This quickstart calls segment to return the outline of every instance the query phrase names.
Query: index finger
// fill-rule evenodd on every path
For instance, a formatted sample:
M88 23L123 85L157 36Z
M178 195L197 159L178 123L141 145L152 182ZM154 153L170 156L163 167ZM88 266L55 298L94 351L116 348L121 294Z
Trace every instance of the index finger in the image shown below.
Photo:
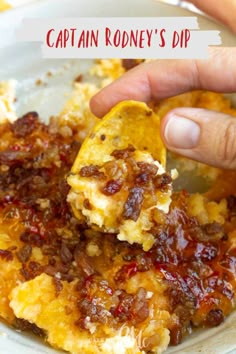
M129 71L117 80L102 90L92 98L90 103L91 109L96 116L101 117L105 114L115 105L121 101L130 99L139 101L150 102L152 99L157 100L169 97L195 89L204 89L219 92L226 92L228 93L236 91L236 67L235 63L236 55L236 48L209 48L209 59L193 60L158 60L142 64Z

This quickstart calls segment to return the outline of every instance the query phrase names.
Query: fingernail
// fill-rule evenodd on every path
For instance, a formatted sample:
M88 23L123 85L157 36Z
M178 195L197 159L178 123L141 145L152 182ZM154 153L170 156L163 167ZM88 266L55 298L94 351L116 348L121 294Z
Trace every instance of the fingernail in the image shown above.
M172 114L169 119L165 127L164 135L166 140L169 145L175 148L182 149L190 149L196 147L198 143L200 136L200 126L192 120Z

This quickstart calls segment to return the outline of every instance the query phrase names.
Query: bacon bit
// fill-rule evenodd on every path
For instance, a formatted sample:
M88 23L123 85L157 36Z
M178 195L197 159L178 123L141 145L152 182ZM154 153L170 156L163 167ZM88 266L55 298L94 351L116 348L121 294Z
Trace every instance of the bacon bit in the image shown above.
M40 328L34 324L29 322L26 320L18 318L15 318L13 325L15 327L19 330L22 331L29 331L33 333L38 336L43 337L45 336L45 332Z
M107 182L105 186L101 188L101 192L105 195L107 196L111 196L117 193L121 190L122 186L122 182L119 180L111 180Z
M29 232L36 234L39 234L39 228L38 227L34 225L30 225L29 230Z
M106 137L105 133L104 135L103 133L100 137L101 142L102 141L105 141Z
M143 162L137 162L137 164L142 174L143 172L147 173L150 177L154 177L157 173L158 171L158 167L154 164Z
M211 261L218 256L218 246L216 245L210 244L206 244L198 243L196 250L194 255L196 259L200 259L204 261Z
M204 224L203 227L204 231L210 236L213 235L220 233L224 233L224 229L222 225L216 222L211 222L213 223Z
M82 317L80 318L74 322L74 325L79 328L85 330L87 329L87 324L86 317Z
M53 279L53 282L55 286L56 297L58 297L58 296L63 289L63 284L59 278L55 275L52 279Z
M106 287L106 290L105 290L108 295L112 296L114 292L112 288L108 287Z
M146 254L140 254L142 253L138 254L136 258L137 266L137 270L140 272L144 272L149 270L151 266L151 260L148 258Z
M148 300L146 298L147 296L147 292L144 288L140 287L137 292L134 298L132 309L133 317L134 315L133 321L135 325L144 321L148 318L149 314Z
M3 202L6 203L12 203L14 201L14 197L9 195L5 195L3 199Z
M54 277L55 276L63 280L69 276L69 279L71 275L69 274L68 273L70 269L70 265L66 265L61 263L62 262L55 262L53 265L49 264L43 267L43 271L47 274Z
M22 268L20 270L21 273L25 279L25 280L29 280L33 279L37 276L41 274L44 270L44 267L39 264L38 262L32 261L31 262L22 264Z
M137 59L122 59L122 64L123 68L127 71L133 68L138 65L139 65L139 61L138 63Z
M89 258L80 246L78 245L75 250L74 254L74 258L78 268L87 276L92 276L95 272L95 271L90 263Z
M174 274L165 270L163 266L161 266L160 269L161 273L162 273L169 284L169 288L167 289L167 293L168 293L171 301L171 305L175 308L177 304L185 305L188 303L191 308L195 308L196 304L196 298L200 301L203 297L203 293L204 293L200 282L197 283L197 286L195 283L195 287L198 292L198 297L195 298L190 286L188 286L187 281L179 274L178 273Z
M0 249L0 258L5 259L3 260L9 261L13 260L13 255L11 251L7 250Z
M74 79L74 83L75 82L79 83L83 81L83 76L84 75L80 74Z
M65 311L66 315L70 315L73 311L74 310L70 307L66 305L65 307Z
M62 243L60 251L60 255L61 259L64 264L67 264L71 262L73 258L73 255L65 243Z
M148 173L144 172L140 173L135 176L135 185L142 186L143 186L149 183L150 179L150 177Z
M80 311L83 316L82 318L84 318L89 317L91 322L95 322L106 323L106 320L107 316L109 313L104 307L97 303L96 298L95 301L86 299L82 299L82 300L78 302L78 307Z
M130 262L132 263L122 266L122 268L116 273L115 278L115 280L119 282L123 282L135 275L138 271L137 263L135 262Z
M131 189L130 189L129 193L128 198L124 206L124 208L123 215L124 219L130 219L136 222L140 214L143 202L144 196L143 198L144 191L142 188L136 187Z
M26 114L22 116L23 117L18 119L12 124L11 128L15 137L20 138L25 137L30 134L32 133L36 126L36 123L38 123L38 113L36 112L30 112Z
M122 170L117 162L117 161L112 160L114 161L109 161L104 164L103 167L105 171L105 172L109 179L119 179L122 174L123 174Z
M224 229L222 225L216 222L212 222L214 223L210 223L202 225L195 225L188 230L189 233L192 238L201 241L205 242L210 241L216 241L222 239L225 235Z
M161 189L165 189L169 183L170 184L172 182L172 178L171 177L168 173L164 173L164 174L156 176L153 181L154 181L154 183L155 187Z
M21 146L16 144L14 145L9 148L13 151L17 151L21 150Z
M226 254L223 260L221 260L220 264L223 268L224 267L231 272L232 272L233 275L236 276L236 257L232 255L233 256L227 255Z
M115 157L117 159L126 159L131 156L132 156L134 151L135 151L135 149L133 145L129 144L127 148L126 149L114 150L111 154L111 156Z
M105 175L103 172L99 171L99 166L95 165L88 165L90 166L85 166L80 169L79 175L82 177L93 177L97 179L102 179L106 176Z
M88 210L92 210L92 205L90 203L89 199L85 198L87 199L84 199L83 204L84 208Z
M125 290L121 290L117 292L115 292L115 295L118 294L119 303L118 304L114 309L113 306L110 310L110 311L115 318L120 322L124 322L131 319L132 317L131 309L134 299L134 295L130 294L127 294Z
M236 211L236 196L234 195L230 195L227 199L227 205L229 210L235 215Z
M183 335L182 333L181 324L175 324L174 326L170 328L170 343L175 346L181 343Z
M219 325L224 321L224 317L223 313L221 309L213 309L207 314L206 321L207 326L212 327L218 326Z
M149 314L148 300L146 299L147 291L143 288L139 288L136 294L129 294L124 290L118 290L114 292L114 296L118 299L116 301L114 297L114 304L118 300L117 305L111 307L110 311L113 316L120 322L125 322L131 320L133 325L137 326L136 325L144 321L148 318Z
M41 79L37 79L35 82L36 85L38 86L42 85L43 81Z
M11 251L15 251L17 248L17 246L15 245L13 245L9 247L8 250Z
M83 290L85 295L88 295L88 291L89 289L92 285L94 281L94 272L93 274L86 276L83 280L83 282L79 282L78 285L78 286L82 287Z
M31 275L25 264L23 264L22 269L21 267L20 272L25 279L25 280L29 280L32 279Z
M27 231L24 231L20 236L20 240L25 243L28 243L34 246L41 247L43 246L44 241L39 234L35 233L31 233Z
M61 161L66 162L67 161L67 157L66 154L61 152L59 155Z
M32 253L32 248L30 244L27 244L23 246L16 254L20 262L23 263L27 262L30 258Z
M12 167L10 166L18 165L22 163L22 161L27 161L31 155L30 152L19 151L15 151L8 149L10 150L1 151L0 154L0 163L7 166Z

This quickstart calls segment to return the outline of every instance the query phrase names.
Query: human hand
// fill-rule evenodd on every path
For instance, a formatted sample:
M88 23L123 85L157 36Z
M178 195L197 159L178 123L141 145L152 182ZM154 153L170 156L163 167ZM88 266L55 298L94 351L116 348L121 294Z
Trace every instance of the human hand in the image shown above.
M172 96L188 91L196 89L202 89L228 93L236 91L236 68L235 64L236 54L236 48L210 48L210 58L206 60L159 60L139 65L105 88L92 98L91 103L91 109L96 115L101 117L116 104L123 100L131 99L148 102L152 100L157 100ZM228 169L236 169L236 118L220 113L203 109L187 108L176 108L168 113L162 120L161 129L162 137L168 149L187 157L215 166Z
M184 0L191 3L204 12L214 18L228 26L233 32L236 32L236 0L223 0L225 1L219 0Z

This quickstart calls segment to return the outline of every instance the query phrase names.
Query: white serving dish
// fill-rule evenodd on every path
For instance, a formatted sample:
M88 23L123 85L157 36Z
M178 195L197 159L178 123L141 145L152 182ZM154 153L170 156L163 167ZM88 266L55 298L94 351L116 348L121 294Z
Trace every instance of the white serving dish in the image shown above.
M169 5L153 0L121 0L117 1L109 0L41 0L31 4L0 14L0 51L0 80L14 78L20 82L17 88L17 110L19 115L27 111L37 109L42 119L59 112L65 100L65 96L72 88L71 81L91 65L91 61L85 60L41 60L40 43L15 43L13 33L23 18L42 17L117 16L192 16L193 14L184 9ZM179 346L170 348L166 353L171 354L223 354L236 353L236 313L233 313L221 326L208 330L196 332L192 335ZM60 352L49 347L35 338L15 331L0 322L0 354L53 354ZM223 26L204 17L198 16L201 29L221 30L223 46L236 46L236 37ZM47 87L34 85L37 79L41 79L47 83ZM46 75L49 70L55 74L49 79Z

